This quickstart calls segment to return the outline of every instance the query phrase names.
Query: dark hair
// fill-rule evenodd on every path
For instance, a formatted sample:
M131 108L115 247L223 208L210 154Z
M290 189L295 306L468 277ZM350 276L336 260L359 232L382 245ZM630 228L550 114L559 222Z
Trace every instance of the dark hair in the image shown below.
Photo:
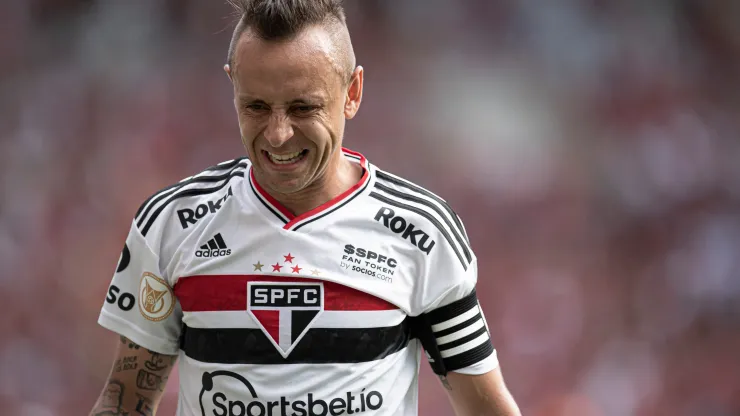
M251 28L262 40L279 40L289 38L309 26L334 20L346 27L346 19L341 0L227 0L229 4L233 6L239 20L234 31L229 48L227 62L233 66L234 50L237 42L246 29Z

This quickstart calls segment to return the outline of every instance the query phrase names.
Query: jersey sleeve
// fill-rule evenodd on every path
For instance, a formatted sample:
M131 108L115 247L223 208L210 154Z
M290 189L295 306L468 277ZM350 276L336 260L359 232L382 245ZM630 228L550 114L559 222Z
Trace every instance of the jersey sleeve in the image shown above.
M181 328L182 313L172 289L160 269L160 260L158 254L150 245L134 223L128 235L117 267L108 290L98 321L101 326L128 338L143 347L163 354L174 355L178 353Z
M499 364L484 315L476 293L476 285L478 276L477 261L468 244L464 229L460 225L461 239L450 239L452 244L439 244L439 250L430 253L419 299L422 312L415 320L415 329L424 349L432 369L439 375L445 375L451 371L464 374L477 375L486 373L496 368Z

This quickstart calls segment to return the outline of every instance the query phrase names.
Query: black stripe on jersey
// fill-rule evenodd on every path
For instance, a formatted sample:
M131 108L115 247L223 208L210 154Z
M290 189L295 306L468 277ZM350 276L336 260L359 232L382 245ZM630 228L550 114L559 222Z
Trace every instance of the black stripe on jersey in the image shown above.
M465 237L468 244L467 234L464 230L464 227L458 216L446 202L433 193L415 184L393 176L383 171L377 170L376 174L377 178L389 182L393 184L413 191L433 200L443 207L455 223Z
M439 221L433 216L427 212L419 208L402 203L375 192L371 192L370 196L380 201L393 206L410 211L422 216L432 223L440 232L456 254L464 270L467 271L468 265L457 247L448 233Z
M466 230L464 225L461 220L459 216L455 214L454 218L457 225L458 224L459 225L466 242L470 245L470 241Z
M139 219L138 218L141 213L150 201L164 192L176 187L180 187L186 185L188 181L189 181L195 178L191 177L183 180L179 182L166 187L160 190L153 194L143 202L139 208L136 213L135 218ZM209 171L222 170L226 170L230 169L234 167L240 162L244 160L249 160L245 157L228 161L208 168L203 172Z
M248 181L252 190L257 198L263 205L267 209L271 212L285 224L289 222L287 218L281 213L277 211L266 201L263 198L260 194L256 189L250 177Z
M449 228L462 249L468 263L472 262L472 257L464 239L461 235L461 232L453 226L447 217L438 206L426 199L422 198L390 188L380 183L376 182L375 187L384 192L397 198L423 205L430 208L442 218L444 222Z
M244 156L244 157L239 158L228 161L209 167L204 171L227 170L231 169L241 162L244 161L250 162L249 161L248 157Z
M244 172L238 171L237 172L235 167L228 175L219 175L224 182L215 187L205 188L195 188L187 189L173 195L161 205L159 207L151 216L143 229L141 229L142 236L146 236L146 235L156 219L166 207L168 205L175 200L180 198L203 195L216 192L222 189L229 184L231 179L235 177L244 177Z
M184 327L180 347L188 357L201 362L225 364L313 364L336 363L354 363L367 362L381 359L406 348L411 337L408 321L407 320L393 327L367 328L310 328L286 358L282 356L261 329L224 328L226 329Z
M137 220L137 227L141 227L144 221L152 208L160 201L187 185L194 183L198 183L217 182L225 179L235 170L239 168L246 168L250 162L244 158L240 158L221 166L217 165L206 169L206 171L225 170L231 170L228 172L220 175L206 176L196 176L174 184L162 189L148 198L140 207L136 214L135 218Z
M296 231L306 225L316 221L334 212L347 204L363 193L367 188L371 181L368 179L364 185L354 193L354 195L344 200L340 203L332 207L324 212L320 215L313 217L306 221L292 228L293 231ZM363 171L363 176L365 174Z

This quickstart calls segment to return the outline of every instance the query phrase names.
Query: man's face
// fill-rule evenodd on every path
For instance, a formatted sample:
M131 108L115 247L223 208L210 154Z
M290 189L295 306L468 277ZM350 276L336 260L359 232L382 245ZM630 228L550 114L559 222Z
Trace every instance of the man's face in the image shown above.
M234 84L235 102L243 143L253 163L255 176L264 188L284 194L300 191L322 177L327 168L332 169L339 155L346 118L353 117L359 106L359 97L352 103L359 79L359 92L361 97L362 69L355 70L349 86L340 74L330 35L321 27L310 27L289 40L273 42L261 40L248 31L241 38L237 44L233 68L226 69Z

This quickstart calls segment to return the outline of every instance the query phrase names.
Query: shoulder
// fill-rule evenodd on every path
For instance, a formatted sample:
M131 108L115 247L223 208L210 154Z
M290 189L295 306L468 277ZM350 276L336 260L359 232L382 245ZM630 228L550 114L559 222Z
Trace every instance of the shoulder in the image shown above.
M464 226L460 218L446 201L436 194L410 181L376 167L374 188L369 195L380 204L374 219L393 232L408 240L417 247L430 259L448 258L452 256L466 271L470 266L474 258Z
M244 178L247 172L251 162L245 157L222 162L159 190L147 198L141 205L137 211L134 220L134 225L145 239L154 234L162 234L170 218L175 217L182 229L186 229L195 224L199 219L220 209L223 202L233 194L232 187Z

